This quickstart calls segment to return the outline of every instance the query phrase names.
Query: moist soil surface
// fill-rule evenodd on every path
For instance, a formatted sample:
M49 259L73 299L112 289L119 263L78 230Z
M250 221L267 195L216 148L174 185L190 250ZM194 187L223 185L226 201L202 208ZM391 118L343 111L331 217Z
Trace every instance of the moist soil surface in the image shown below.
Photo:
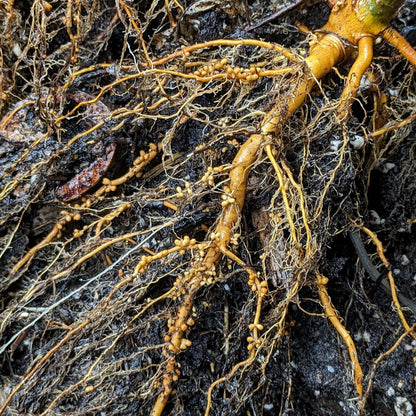
M245 95L243 85L233 92L231 107L227 93L214 85L192 98L194 105L187 113L171 98L199 91L196 85L162 83L142 84L140 79L114 82L125 75L122 65L136 66L139 72L146 61L143 44L152 59L159 59L185 46L217 39L258 39L280 44L304 57L313 32L324 25L331 11L325 1L200 1L170 2L167 15L164 2L150 1L129 2L131 16L112 1L49 2L53 9L44 12L45 2L20 0L1 5L2 34L2 120L0 135L0 164L2 195L0 210L0 349L0 407L15 390L4 415L148 415L162 387L165 337L169 321L181 300L180 296L158 300L186 270L192 254L170 255L149 264L147 271L116 290L116 285L130 275L142 256L169 249L177 238L188 236L202 242L221 212L221 190L228 176L217 172L214 189L199 183L209 166L229 165L253 126L234 128L248 100L258 100L249 108L267 109L268 95L275 84L266 80ZM329 279L327 290L340 318L354 340L364 375L365 415L413 415L416 410L415 381L416 340L408 335L399 340L404 331L390 289L383 286L388 272L367 235L359 230L362 225L372 230L382 242L401 301L405 299L404 315L411 326L416 320L416 197L415 180L416 122L397 125L416 113L416 71L386 41L375 42L374 60L351 109L343 160L333 177L343 140L341 127L332 122L330 107L340 97L352 60L348 60L326 77L284 128L284 159L312 200L332 180L322 201L321 215L313 230L319 243L313 266L303 273L299 289L287 306L283 332L277 334L278 307L288 293L284 273L276 272L272 261L262 261L262 252L274 229L268 211L280 189L272 167L264 157L250 174L235 253L268 280L269 292L262 306L261 321L268 338L252 363L230 375L234 366L248 357L247 339L257 304L242 266L224 258L218 276L201 289L193 301L192 318L195 323L186 335L192 344L176 357L178 370L164 415L204 415L209 385L222 376L226 379L213 389L210 415L360 415L360 404L354 383L353 366L345 344L323 312L313 271L317 269ZM102 178L116 179L128 173L141 151L148 152L149 143L163 143L163 149L141 171L90 207L78 207L101 186ZM416 1L407 0L391 24L416 48ZM81 211L81 218L74 218L16 272L12 267L46 237L62 216ZM273 58L247 46L232 55L236 65L244 66L257 52L265 60ZM100 225L101 233L96 233L97 222L125 202L130 205ZM200 52L202 62L211 52L220 60L225 48ZM156 96L165 100L155 117L151 111ZM69 10L81 20L69 27ZM394 126L382 135L369 135L385 126ZM109 246L86 258L93 250L110 241ZM53 120L76 109L59 124ZM119 109L132 110L116 119ZM42 16L53 16L45 28ZM216 104L218 96L224 97L224 106ZM100 121L100 128L83 134ZM288 228L279 237L289 239ZM303 34L300 23L312 32ZM170 69L181 70L175 60ZM138 32L131 21L141 22ZM113 291L109 305L102 305ZM64 83L72 83L62 94Z

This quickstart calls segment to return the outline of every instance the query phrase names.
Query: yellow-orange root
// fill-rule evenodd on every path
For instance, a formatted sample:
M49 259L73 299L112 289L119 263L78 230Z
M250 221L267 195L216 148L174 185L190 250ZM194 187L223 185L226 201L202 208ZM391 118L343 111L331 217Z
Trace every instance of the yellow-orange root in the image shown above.
M393 275L390 269L390 264L384 254L385 250L381 240L379 240L376 234L366 227L362 227L361 230L367 234L370 238L375 246L376 246L377 252L380 258L384 265L388 270L387 276L390 286L391 293L393 302L397 310L398 315L401 321L404 328L408 331L410 327L404 315L397 293L397 291ZM412 335L416 340L416 334L413 333Z
M399 33L392 28L389 27L382 32L383 37L400 52L400 54L404 56L415 68L416 66L416 51Z
M340 103L338 116L341 120L347 117L352 100L356 97L361 80L365 72L371 63L373 58L373 38L369 36L361 38L358 42L358 56L351 68L349 73L347 82L342 94Z
M354 380L357 392L361 398L363 391L362 381L363 373L359 363L357 351L353 340L351 336L339 319L328 294L326 287L328 280L328 278L318 274L317 277L317 284L320 298L325 314L346 344L354 370Z

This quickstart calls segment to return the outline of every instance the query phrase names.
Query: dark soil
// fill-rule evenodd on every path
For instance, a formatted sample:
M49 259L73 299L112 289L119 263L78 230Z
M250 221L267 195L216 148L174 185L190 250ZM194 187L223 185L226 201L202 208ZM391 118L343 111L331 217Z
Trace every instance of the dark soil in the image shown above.
M85 96L94 97L117 78L118 64L139 66L146 61L134 28L126 20L110 23L117 10L114 1L77 1L84 24L77 64L66 62L71 41L63 21L66 6L51 0L53 10L61 9L44 33L35 11L43 2L14 1L14 20L6 21L7 5L0 5L2 28L1 54L3 99L0 116L5 117L24 100L36 101L0 132L0 270L0 405L48 352L99 307L123 276L128 276L146 251L134 250L133 241L156 253L172 246L175 239L187 235L201 242L221 211L221 188L227 174L217 174L215 190L198 185L208 166L228 165L258 119L249 119L243 132L226 129L243 114L227 102L222 109L213 104L223 90L207 91L196 98L193 112L174 125L174 113L182 111L173 100L155 118L149 109L145 118L132 111L121 119L107 118L100 128L67 146L73 138L118 109L134 109L144 102L150 107L155 101L155 81L127 80L104 94L87 112L81 107L58 127L53 120L74 108ZM265 348L260 349L254 363L214 388L211 415L359 415L360 411L348 352L342 339L323 314L315 283L315 270L329 277L328 292L343 322L355 341L364 374L364 390L372 382L362 415L412 416L416 410L415 379L416 340L409 336L373 370L375 359L392 347L404 331L390 295L380 283L388 274L369 239L357 230L361 224L373 230L384 245L399 294L416 303L416 214L415 121L376 138L365 135L391 122L403 120L416 113L416 71L385 41L376 44L372 73L374 81L362 89L352 109L345 158L323 201L322 217L313 226L320 247L309 270L304 273L300 291L288 308L283 338L276 335L277 304L285 298L285 289L270 264L261 262L263 246L255 213L271 205L279 187L269 162L263 160L252 170L240 226L241 239L235 253L269 279L269 291L262 309L262 322L269 338ZM152 263L147 271L116 292L109 307L96 315L85 328L73 334L26 380L3 413L9 415L149 415L159 390L164 358L162 351L169 317L175 313L179 301L167 297L136 317L146 304L167 292L192 258L188 252ZM142 1L129 3L142 24L142 35L151 56L157 59L190 44L221 38L252 38L275 42L303 53L308 49L307 37L295 27L298 20L313 31L324 25L331 9L322 1L304 1L290 9L290 1L183 1L184 14L171 2L176 27L171 27L162 2ZM247 338L257 303L241 267L224 259L218 280L199 291L193 309L194 326L187 336L193 345L178 356L180 374L164 415L204 415L208 387L247 357ZM346 62L322 81L322 85L286 125L284 157L309 193L311 209L315 206L314 191L321 192L338 160L333 141L342 141L341 127L332 124L329 106L340 96L351 62ZM141 178L132 178L73 222L16 273L10 273L14 265L49 233L56 221L78 201L58 199L60 187L99 159L104 167L100 177L117 178L129 171L134 159L152 143L164 142L164 152L147 165ZM392 25L416 47L416 1L407 0ZM375 282L365 270L349 235L358 232L381 278ZM88 226L110 212L122 200L132 205L104 227L100 239L94 239L94 230ZM104 242L134 232L138 234L121 240L56 279L57 275ZM266 108L274 86L266 79L250 92L259 108ZM96 69L77 76L67 97L56 94L75 70L97 65ZM187 199L175 198L177 186L184 188L187 181L197 191ZM243 66L256 51L247 47L233 58ZM185 86L166 84L166 95L175 96ZM85 195L91 195L101 185L88 178ZM161 203L169 198L180 208L175 212ZM73 238L73 230L88 227L83 238ZM415 311L404 309L409 324L415 323ZM4 192L13 179L19 182L12 192ZM366 139L362 147L352 145L358 136ZM378 113L374 108L382 97L386 100ZM282 14L270 21L262 21L280 10ZM265 231L271 233L271 224L264 224ZM238 92L233 92L232 100L238 102ZM220 119L227 127L217 127Z

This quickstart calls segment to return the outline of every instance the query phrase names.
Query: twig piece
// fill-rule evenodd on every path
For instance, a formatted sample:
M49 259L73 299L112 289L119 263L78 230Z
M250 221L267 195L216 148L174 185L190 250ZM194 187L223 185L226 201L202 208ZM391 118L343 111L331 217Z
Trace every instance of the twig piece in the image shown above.
M357 231L353 230L348 233L349 237L364 268L367 272L372 281L379 282L381 274L374 265L370 259L362 241ZM410 299L400 293L397 295L400 302L411 310L416 315L416 304ZM383 278L380 282L381 286L385 292L391 295L391 291L389 283L387 279Z
M377 252L380 258L384 265L388 270L388 275L387 275L390 286L391 294L393 301L394 305L396 306L397 312L402 323L405 329L409 330L410 326L407 321L403 313L403 311L399 301L396 288L394 279L392 273L390 269L390 264L384 254L384 247L382 243L378 238L376 234L367 228L362 226L361 230L365 232L369 236L376 247L377 248ZM411 334L415 337L416 337L416 334Z
M285 7L272 14L264 19L261 20L257 23L248 27L245 31L250 31L255 29L263 25L272 21L286 13L290 11L298 6L303 3L304 0L297 0L296 2Z

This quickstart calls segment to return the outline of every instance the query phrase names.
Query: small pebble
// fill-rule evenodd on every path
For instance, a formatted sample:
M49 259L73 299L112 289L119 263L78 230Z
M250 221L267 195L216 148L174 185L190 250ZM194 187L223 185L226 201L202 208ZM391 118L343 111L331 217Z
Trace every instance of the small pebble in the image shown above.
M401 263L403 266L407 266L410 262L409 258L405 255L402 255L401 258Z
M361 149L364 146L365 142L365 141L364 137L357 135L355 135L351 140L350 138L350 143L353 148L359 150L357 149Z
M395 395L395 390L391 387L390 386L386 393L387 395L387 396L391 397Z
M397 396L396 399L394 406L395 411L397 416L414 416L414 413L412 405L406 397Z
M335 140L335 139L330 141L330 149L333 151L337 151L339 149L342 142L341 140Z

